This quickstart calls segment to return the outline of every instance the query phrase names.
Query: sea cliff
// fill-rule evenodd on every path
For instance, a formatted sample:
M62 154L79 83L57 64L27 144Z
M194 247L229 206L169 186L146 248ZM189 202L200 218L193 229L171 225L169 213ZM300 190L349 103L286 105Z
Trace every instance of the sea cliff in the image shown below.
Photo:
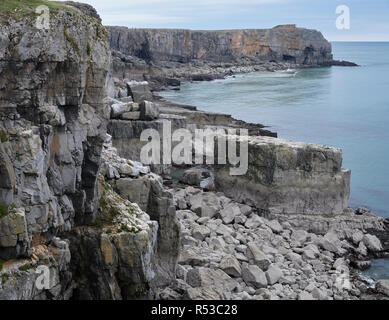
M134 56L159 65L170 62L187 63L198 61L221 63L236 63L245 59L256 61L265 61L292 62L297 64L310 66L319 65L329 65L332 61L331 45L319 31L300 28L293 25L279 26L272 29L204 31L166 29L131 29L123 27L108 27L109 35L109 41L111 48L127 55Z
M201 80L236 72L332 64L331 47L319 32L287 26L266 30L195 32L180 30L130 30L126 28L104 28L95 10L88 5L70 2L62 4L37 1L50 7L50 29L42 30L35 27L34 5L19 3L16 11L1 11L0 34L0 299L7 299L252 299L359 299L371 294L380 299L382 291L370 291L364 282L354 279L355 268L368 267L369 258L384 255L386 249L372 232L386 234L385 221L362 209L354 212L348 205L350 171L341 168L341 150L280 140L262 125L245 123L227 115L202 112L191 106L180 106L158 99L150 90L189 79ZM209 127L248 128L250 144L250 171L241 181L231 181L221 168L180 167L179 183L170 175L177 169L172 166L146 166L139 162L140 134L144 129L153 128L160 131L167 120L177 128L192 130ZM49 274L48 283L42 287L41 277L46 269ZM347 287L340 281L345 277L353 280ZM240 187L240 192L234 192L232 186Z

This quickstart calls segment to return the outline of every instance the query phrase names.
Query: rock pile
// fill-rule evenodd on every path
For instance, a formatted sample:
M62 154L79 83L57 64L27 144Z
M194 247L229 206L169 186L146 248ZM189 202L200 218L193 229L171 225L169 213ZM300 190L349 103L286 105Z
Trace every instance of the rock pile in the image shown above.
M281 222L260 217L255 208L235 202L222 193L206 192L190 187L174 190L174 198L181 227L182 246L177 271L177 279L175 283L160 293L160 297L166 299L275 299L326 300L359 299L361 291L354 281L350 261L356 254L367 259L368 255L382 250L379 239L363 230L328 231L324 236L294 228L287 222Z

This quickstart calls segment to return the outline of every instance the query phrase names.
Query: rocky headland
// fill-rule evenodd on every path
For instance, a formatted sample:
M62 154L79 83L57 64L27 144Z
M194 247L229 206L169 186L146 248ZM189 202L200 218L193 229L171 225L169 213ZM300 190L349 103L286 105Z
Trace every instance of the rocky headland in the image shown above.
M114 75L119 78L124 78L149 81L152 87L158 88L164 85L178 85L181 80L199 81L216 79L237 73L244 73L258 71L272 71L297 67L301 68L337 65L355 66L354 63L333 60L331 45L319 31L299 28L294 25L282 25L269 29L241 30L199 31L176 29L132 29L124 27L107 27L109 35L108 40L112 50Z
M36 29L34 7L7 0L0 14L0 299L294 299L382 299L389 295L388 281L379 281L374 288L358 277L357 270L369 267L369 259L387 255L387 222L362 208L355 211L348 207L350 171L342 168L342 153L339 149L278 139L276 134L260 124L249 124L226 115L206 112L161 100L153 91L168 86L179 86L181 81L209 80L234 73L349 64L333 61L330 45L319 32L288 25L266 30L240 30L215 32L179 30L144 30L102 26L97 12L88 5L71 2L61 3L39 1L50 8L50 29ZM248 130L249 170L245 176L231 177L224 166L201 166L143 165L138 155L145 142L139 141L142 130L153 128L162 133L166 120L175 128L195 129L221 127ZM43 279L46 269L49 275L48 283Z

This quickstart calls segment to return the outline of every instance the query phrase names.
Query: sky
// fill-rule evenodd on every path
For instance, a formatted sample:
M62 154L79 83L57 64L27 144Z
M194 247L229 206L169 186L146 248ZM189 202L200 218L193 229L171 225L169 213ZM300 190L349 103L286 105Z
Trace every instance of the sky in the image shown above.
M210 30L270 28L282 24L295 24L300 27L320 30L329 41L389 41L389 0L109 0L81 0L92 5L98 10L104 25L125 26L135 28L178 28L202 30ZM336 22L345 12L336 13L337 7L342 5L348 7L350 15L350 24L348 29L337 29Z

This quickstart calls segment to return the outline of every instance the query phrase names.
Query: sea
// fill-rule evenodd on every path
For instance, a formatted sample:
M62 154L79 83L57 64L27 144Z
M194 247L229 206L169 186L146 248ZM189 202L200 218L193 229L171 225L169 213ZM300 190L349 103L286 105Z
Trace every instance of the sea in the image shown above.
M253 123L260 123L268 126L270 130L277 132L280 138L314 143L337 147L343 149L343 167L351 170L351 194L349 203L351 208L365 207L378 215L389 218L389 42L332 42L334 59L351 61L357 63L359 67L340 67L316 68L297 70L292 69L278 72L257 72L233 76L226 79L203 82L183 83L180 90L167 90L159 93L167 100L177 103L193 105L201 110L231 114L234 118ZM374 261L372 268L367 272L369 276L389 279L389 260Z

